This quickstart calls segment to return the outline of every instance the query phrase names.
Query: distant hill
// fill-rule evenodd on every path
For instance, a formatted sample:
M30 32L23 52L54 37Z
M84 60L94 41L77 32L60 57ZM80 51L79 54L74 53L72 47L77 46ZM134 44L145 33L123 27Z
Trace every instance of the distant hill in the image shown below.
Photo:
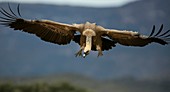
M101 79L112 79L124 77L131 77L136 78L142 80L160 80L165 79L169 80L170 76L170 46L163 46L156 44L149 45L143 48L137 47L128 47L117 45L117 47L109 51L108 52L104 51L104 56L97 58L97 52L91 52L87 58L77 58L73 55L79 50L79 46L73 42L66 46L61 46L45 42L34 36L29 34L17 31L11 31L11 29L0 26L0 77L12 77L10 76L21 77L44 76L54 74L72 73L79 74L94 78ZM99 8L82 7L64 6L51 5L37 4L21 4L21 14L23 18L30 19L49 19L55 21L66 23L83 23L87 21L91 22L95 22L100 25L106 28L110 28L123 29L137 31L143 34L150 34L153 25L156 25L156 28L159 29L160 25L164 23L164 31L170 29L170 20L169 18L170 12L169 8L170 2L169 0L141 0L126 5L121 7ZM4 8L8 10L7 3L0 3L0 6ZM17 5L16 3L9 3L14 11Z
M5 78L0 80L0 90L2 90L4 92L8 92L9 90L13 90L12 92L17 89L17 90L21 90L21 92L26 92L24 91L30 92L30 90L39 90L43 91L44 90L48 90L48 92L59 92L53 90L58 90L62 91L63 90L68 90L65 92L105 92L103 91L111 92L115 92L113 91L120 92L169 92L170 90L170 81L164 80L164 81L138 80L137 80L133 78L129 78L109 80L98 80L91 78L79 75L71 74L64 74L62 75L57 75L41 77L23 78L15 78L9 79L11 78Z

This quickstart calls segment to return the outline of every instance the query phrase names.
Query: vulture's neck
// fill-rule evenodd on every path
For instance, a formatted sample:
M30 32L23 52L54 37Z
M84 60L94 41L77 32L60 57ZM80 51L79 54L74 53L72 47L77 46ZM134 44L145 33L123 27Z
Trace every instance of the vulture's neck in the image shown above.
M89 51L91 51L92 43L92 36L86 36L86 45L84 49L84 52Z

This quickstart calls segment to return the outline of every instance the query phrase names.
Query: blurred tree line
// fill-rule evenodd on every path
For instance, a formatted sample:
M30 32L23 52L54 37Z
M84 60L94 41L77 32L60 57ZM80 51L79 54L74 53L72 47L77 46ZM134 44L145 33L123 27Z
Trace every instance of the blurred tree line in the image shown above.
M54 84L40 83L26 84L22 84L6 83L2 83L4 84L0 84L0 92L88 92L87 90L79 87L74 86L68 83Z

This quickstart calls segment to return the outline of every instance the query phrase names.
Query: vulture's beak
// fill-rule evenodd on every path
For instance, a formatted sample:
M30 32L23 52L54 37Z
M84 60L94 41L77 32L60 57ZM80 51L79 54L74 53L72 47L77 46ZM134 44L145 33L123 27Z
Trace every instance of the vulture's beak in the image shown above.
M85 58L89 53L89 51L87 51L83 53L83 58Z

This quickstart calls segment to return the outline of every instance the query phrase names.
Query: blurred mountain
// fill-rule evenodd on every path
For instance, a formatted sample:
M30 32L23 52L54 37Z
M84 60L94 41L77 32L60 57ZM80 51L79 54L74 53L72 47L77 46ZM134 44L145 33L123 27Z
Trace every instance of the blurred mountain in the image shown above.
M100 79L111 79L131 77L136 79L143 80L169 80L170 76L170 46L163 46L156 44L152 44L148 46L142 48L138 47L128 47L117 45L117 47L109 51L104 51L104 56L97 58L97 52L91 52L87 58L77 58L73 55L79 50L79 46L72 41L70 45L62 46L42 41L38 38L36 36L25 33L18 31L13 31L10 29L0 25L0 77L28 77L43 76L57 74L65 74L70 73L79 74L90 77ZM161 24L164 24L164 30L167 31L170 27L170 21L169 17L170 13L170 9L168 8L170 4L170 0L141 0L126 5L121 7L99 8L82 7L66 6L48 5L40 4L21 4L20 8L22 17L28 19L47 19L60 22L67 23L84 23L87 21L91 22L95 22L100 25L106 28L111 28L131 30L141 32L139 33L149 35L153 25L156 25L156 29L158 30ZM14 11L17 12L17 3L9 3ZM0 7L3 7L6 11L8 8L7 3L0 3Z
M118 79L110 80L98 80L91 78L79 75L73 74L65 74L63 75L57 75L40 77L28 78L11 78L13 79L8 78L0 79L0 91L3 92L15 92L16 88L18 90L20 90L20 92L29 92L34 90L38 91L39 90L43 91L44 90L50 92L58 92L59 89L60 90L68 90L63 92L106 92L104 91L111 92L115 92L113 91L120 92L169 92L170 90L170 81L165 80L163 81L141 80L137 80L133 78ZM56 90L58 90L57 91L53 91Z

